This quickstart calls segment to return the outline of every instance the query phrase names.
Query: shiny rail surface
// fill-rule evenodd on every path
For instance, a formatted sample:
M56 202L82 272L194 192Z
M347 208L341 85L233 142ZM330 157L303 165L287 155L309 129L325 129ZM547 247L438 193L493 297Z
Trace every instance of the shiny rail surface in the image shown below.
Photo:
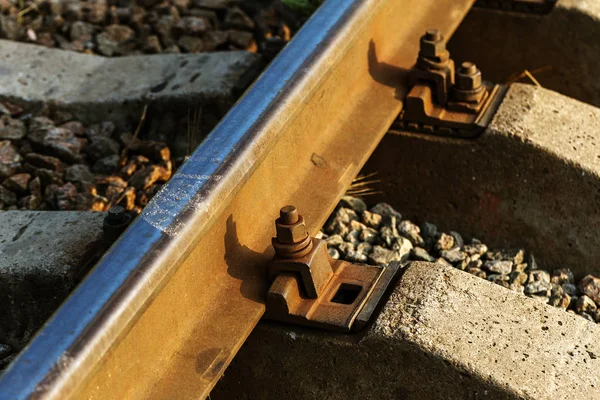
M418 51L419 36L428 28L435 27L449 38L475 0L327 0L241 99L100 261L0 379L0 399L53 398L205 398L263 314L266 285L265 265L272 254L270 239L274 231L272 223L281 205L294 203L308 220L311 233L315 234L399 112L406 92L406 71L412 67Z

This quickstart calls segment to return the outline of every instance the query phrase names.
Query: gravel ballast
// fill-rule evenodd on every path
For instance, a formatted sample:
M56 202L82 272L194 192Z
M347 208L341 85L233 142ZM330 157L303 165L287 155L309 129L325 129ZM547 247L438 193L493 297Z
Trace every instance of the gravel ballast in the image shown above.
M380 203L370 208L361 199L345 196L327 222L320 234L327 242L330 255L336 259L375 265L385 265L392 261L407 263L411 261L423 261L441 263L464 271L568 312L577 314L592 322L600 323L600 279L589 274L577 282L572 271L565 267L552 270L545 269L536 262L535 256L524 249L491 249L484 243L476 238L465 239L459 232L441 232L433 223L425 222L418 225L407 219L402 219L402 215L387 203Z
M172 175L174 167L169 147L160 142L138 139L133 132L107 121L99 124L87 126L64 113L51 112L47 109L30 113L19 107L5 102L0 104L0 210L51 210L106 211L113 205L122 205L128 211L139 213L149 200Z
M8 0L0 3L0 38L31 43L68 50L111 57L115 56L162 53L192 53L233 50L243 50L268 53L277 52L290 38L290 22L284 23L284 16L291 18L289 12L278 2L258 2L231 0L147 0L135 1L123 0L45 1L27 1Z

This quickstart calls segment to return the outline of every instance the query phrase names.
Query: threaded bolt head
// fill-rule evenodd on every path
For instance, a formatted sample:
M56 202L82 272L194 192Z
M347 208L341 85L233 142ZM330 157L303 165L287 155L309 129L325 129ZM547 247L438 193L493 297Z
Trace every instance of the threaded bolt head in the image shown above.
M455 79L455 85L458 90L475 90L479 89L482 85L482 76L481 72L474 63L466 61L462 63L460 67L456 72Z
M124 207L116 205L110 208L106 217L106 220L108 223L116 225L125 222L127 218Z
M442 35L437 29L428 29L425 33L420 39L420 47L419 56L431 59L431 58L446 59L450 56L446 48L446 44Z
M466 75L472 75L476 74L478 70L475 64L467 61L462 63L460 69L460 73Z
M442 40L442 37L438 29L428 29L426 32L425 36L426 40L431 41L438 41Z
M283 207L282 207L280 211L280 220L282 224L290 225L296 223L299 219L299 215L296 207L292 205L288 205Z

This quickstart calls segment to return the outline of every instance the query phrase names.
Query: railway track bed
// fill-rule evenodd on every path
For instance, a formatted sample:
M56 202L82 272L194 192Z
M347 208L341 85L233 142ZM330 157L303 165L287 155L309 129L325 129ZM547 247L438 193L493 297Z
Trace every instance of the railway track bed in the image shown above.
M471 34L485 19L521 32L534 21L539 30L579 18L599 21L600 11L571 1L559 1L547 16L475 9L461 22L474 1L433 3L380 1L326 2L193 153L189 154L258 72L265 60L246 52L131 57L136 67L128 68L126 58L105 59L0 42L0 46L25 59L25 71L43 59L51 67L21 77L30 84L7 82L0 93L5 100L3 164L11 168L3 183L0 242L3 307L0 311L0 358L7 369L0 379L0 398L204 398L346 398L353 397L392 398L594 398L600 390L597 371L600 291L596 236L600 167L595 143L600 119L593 77L582 72L575 83L559 78L571 58L560 64L557 53L574 51L563 39L545 38L534 65L523 55L501 67L502 51L476 51L482 39ZM552 61L554 72L540 72L540 82L557 91L518 83L498 87L480 79L489 67L495 80ZM78 62L99 80L121 84L107 92L99 83L77 91L78 74L61 77L60 67ZM135 219L114 208L108 218L104 213L19 210L30 208L107 210L118 203ZM372 209L359 198L342 197L357 176L375 177L357 189ZM572 34L578 38L600 30L600 23L587 22ZM202 110L199 131L189 130L190 110ZM97 182L108 177L123 180L117 191ZM298 323L355 332L351 334L294 326ZM47 192L72 185L74 195ZM577 43L585 52L593 52L596 43ZM444 40L456 30L448 56ZM398 25L398 18L416 21L411 27ZM197 65L211 72L196 78ZM282 208L292 203L302 215ZM13 63L6 61L6 69L18 74ZM119 168L101 169L109 161ZM46 90L58 82L58 92Z

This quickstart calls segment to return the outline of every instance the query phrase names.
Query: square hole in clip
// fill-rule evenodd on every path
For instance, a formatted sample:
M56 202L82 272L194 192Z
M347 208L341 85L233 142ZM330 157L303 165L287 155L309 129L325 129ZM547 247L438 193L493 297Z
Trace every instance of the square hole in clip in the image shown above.
M358 285L352 284L342 283L335 294L331 300L331 302L335 303L351 305L355 301L362 289L362 287Z

